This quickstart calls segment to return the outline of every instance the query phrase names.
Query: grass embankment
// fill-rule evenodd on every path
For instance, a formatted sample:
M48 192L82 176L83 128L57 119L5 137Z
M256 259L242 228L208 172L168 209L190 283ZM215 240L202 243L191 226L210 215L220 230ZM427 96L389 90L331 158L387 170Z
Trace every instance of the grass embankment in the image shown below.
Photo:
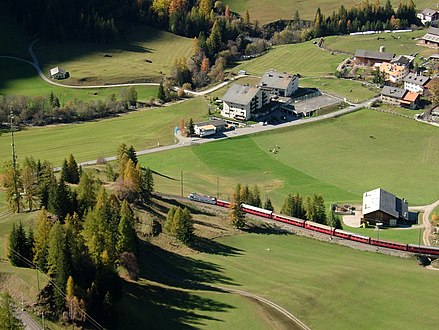
M148 149L161 145L174 144L173 130L182 116L187 121L191 116L195 121L207 118L207 108L203 98L195 98L182 103L164 107L140 110L113 118L84 123L46 127L29 128L16 133L16 150L20 164L25 156L33 156L37 159L46 159L57 165L61 165L64 158L73 153L77 161L93 160L99 157L114 155L118 146L122 143L131 144L138 150ZM1 134L0 139L0 149L5 150L10 150L10 134ZM10 159L9 153L0 154L0 162Z
M385 240L399 242L407 244L419 244L419 237L421 237L421 245L423 245L422 238L423 228L415 229L398 229L382 228L379 232L379 240ZM344 225L343 229L347 231L370 237L374 239L378 239L378 233L377 229L371 228L359 228L349 227Z
M368 50L379 51L380 46L385 46L385 51L397 54L398 55L409 55L414 53L418 53L422 56L426 56L427 57L435 53L435 50L425 47L417 45L417 40L411 39L421 37L426 34L426 30L421 30L405 33L385 33L369 35L347 36L333 36L325 37L324 47L336 51L342 51L354 54L357 49L364 49Z
M192 50L192 39L182 37L144 25L133 25L128 27L126 33L120 40L106 46L93 43L62 42L50 43L36 46L35 52L45 73L55 66L60 66L69 71L71 77L64 82L67 84L89 85L148 81L160 81L163 75L168 75L175 60L181 57L190 57Z
M59 99L62 106L69 101L80 100L88 101L97 100L104 100L109 98L113 94L120 100L123 90L129 87L106 88L88 89L73 89L55 86L47 83L40 78L34 68L28 64L10 59L0 59L0 71L2 73L0 77L0 95L31 96L36 96L43 97L49 95L52 91ZM151 98L157 96L158 87L154 86L135 86L138 96L138 100L145 102Z
M30 40L26 35L22 28L12 22L11 18L0 12L0 55L13 56L19 57L31 60L31 58L28 52L27 48L30 42Z
M354 6L361 2L360 0L356 0L350 3L346 3L342 1L328 0L321 0L313 1L311 6L308 1L298 0L280 0L276 1L268 0L225 0L224 3L229 5L231 10L238 13L244 17L246 10L249 10L251 21L257 20L263 24L280 19L293 19L295 11L298 10L301 18L314 21L317 7L320 7L322 12L328 17L334 9L337 12L340 6L343 5L347 8ZM417 10L421 11L425 8L435 8L437 1L435 0L414 0ZM395 10L396 10L400 0L392 0L391 2ZM380 2L384 5L384 1Z
M397 258L373 253L363 252L302 237L247 234L245 235L220 238L216 242L239 250L241 254L225 256L210 254L202 254L199 258L215 265L219 268L218 273L242 289L269 298L293 313L313 329L369 329L374 328L397 329L436 329L439 316L436 312L435 295L431 293L431 287L437 278L437 274L417 266L415 261Z
M236 183L249 184L258 184L263 194L265 188L275 206L275 210L279 210L287 194L297 192L305 196L314 193L321 193L327 202L360 202L364 191L380 187L397 195L408 199L411 205L421 205L430 203L438 198L436 189L431 183L439 179L436 169L439 165L439 133L436 128L393 115L367 110L363 110L342 117L305 125L187 148L140 157L142 164L149 166L156 171L172 179L156 176L157 188L160 192L180 193L180 170L184 172L184 194L194 191L216 195L218 176L220 197L228 199L232 194ZM270 152L276 145L280 148L277 154Z

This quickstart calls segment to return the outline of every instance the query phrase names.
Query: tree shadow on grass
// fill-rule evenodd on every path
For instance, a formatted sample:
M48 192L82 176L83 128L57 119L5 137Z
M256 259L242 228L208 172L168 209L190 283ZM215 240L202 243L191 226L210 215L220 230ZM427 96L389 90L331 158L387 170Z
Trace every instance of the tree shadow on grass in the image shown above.
M214 216L215 214L205 209L201 209L189 204L186 204L172 198L168 198L164 196L156 195L155 198L170 205L177 207L181 207L182 209L187 208L191 213L192 214L199 215L203 215ZM164 213L168 213L169 209L159 204L155 203L154 206L155 207Z
M125 282L124 287L124 296L122 301L118 304L117 309L119 320L119 325L125 329L193 329L206 326L205 321L212 321L223 322L222 320L208 315L202 315L206 312L227 312L235 307L210 298L203 297L197 294L173 288L129 282Z
M194 240L194 243L190 247L195 250L199 252L218 255L227 256L237 256L242 255L244 251L240 249L220 243L212 239L197 236Z
M247 227L242 230L249 233L257 234L272 235L293 235L293 233L287 230L282 228L275 224L261 222L255 223L251 223L247 222Z
M173 252L165 250L159 247L142 241L140 248L139 262L140 270L140 277L161 283L177 287L189 289L196 289L221 291L210 286L210 284L227 285L237 285L232 279L224 275L222 267L214 263L196 259L188 256L183 256ZM225 246L219 246L222 250L227 250Z

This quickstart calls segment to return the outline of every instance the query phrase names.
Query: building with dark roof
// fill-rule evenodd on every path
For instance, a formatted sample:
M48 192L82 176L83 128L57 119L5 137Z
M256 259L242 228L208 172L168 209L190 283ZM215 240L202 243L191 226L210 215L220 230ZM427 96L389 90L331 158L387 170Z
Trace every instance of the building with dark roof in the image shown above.
M431 27L430 27L425 35L421 38L424 45L425 45L431 48L439 48L439 28Z
M417 14L417 17L421 20L422 24L431 23L439 19L439 11L434 10L432 9L426 8L421 12Z
M68 78L68 72L64 69L59 67L55 67L50 70L50 77L53 79L58 79L56 80L64 79Z
M363 193L363 206L362 210L363 216L363 221L366 221L370 224L374 224L381 223L385 226L395 226L398 224L403 224L409 222L409 217L408 204L406 200L399 198L392 194L380 188Z
M354 56L354 60L357 64L371 66L375 65L376 63L389 62L394 58L395 54L382 51L357 50L356 51Z
M275 96L289 97L298 89L299 85L299 77L296 75L292 75L285 72L279 72L273 69L269 69L261 78L257 86L262 89L269 93L270 95Z
M418 93L423 94L424 92L425 87L428 83L430 81L430 77L419 75L415 73L409 73L408 75L404 77L403 82L404 80L404 88L407 90Z
M418 93L399 88L388 86L384 86L381 92L381 100L383 103L400 106L405 107L411 109L416 109L420 99L420 94Z
M222 98L223 104L223 108L221 112L222 116L242 120L247 120L251 118L252 114L270 102L267 92L257 87L246 86L237 84L233 84Z

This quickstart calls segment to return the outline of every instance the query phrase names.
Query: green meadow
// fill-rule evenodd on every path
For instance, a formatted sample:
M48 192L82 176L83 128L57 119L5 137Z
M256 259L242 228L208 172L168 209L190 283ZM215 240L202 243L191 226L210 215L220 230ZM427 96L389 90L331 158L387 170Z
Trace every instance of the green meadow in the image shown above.
M133 146L138 150L150 149L159 145L168 145L174 143L173 131L181 117L188 121L191 116L195 121L207 118L207 106L202 98L196 98L177 104L156 108L148 108L117 116L112 118L74 124L27 128L16 133L16 149L18 157L18 162L22 162L25 156L32 156L38 159L48 159L55 165L61 165L64 158L73 153L77 161L95 160L100 157L111 156L115 154L118 146L122 143ZM4 152L0 153L0 162L2 163L10 158L10 134L4 133L0 135L0 147Z
M338 11L339 7L343 5L348 8L352 7L361 2L361 0L356 0L350 3L346 3L342 1L330 0L321 0L313 1L312 4L308 1L302 0L279 0L275 1L269 0L225 0L224 3L229 5L231 10L244 16L246 10L249 10L251 21L257 20L263 24L280 19L292 19L296 10L298 10L302 19L314 20L317 8L320 7L323 13L327 16L331 14L333 10ZM421 11L425 8L436 8L437 0L414 0L417 10ZM400 0L392 0L391 2L395 10L396 10ZM380 2L384 4L385 0Z
M60 42L43 44L37 44L34 50L45 73L49 72L50 68L60 66L69 71L71 77L64 82L68 84L91 85L153 81L160 81L164 75L169 75L175 60L184 57L190 58L192 50L192 39L174 35L170 33L142 25L133 25L128 27L124 37L108 46L100 45L94 43Z
M432 291L432 286L437 280L437 273L418 266L414 259L404 259L368 252L364 252L303 237L279 235L248 234L221 238L214 241L239 252L231 255L203 254L197 258L219 267L218 273L223 277L212 281L219 284L225 276L228 280L230 286L257 294L272 300L295 315L313 329L436 329L439 321L439 315L436 311L436 296Z
M120 100L123 90L130 87L101 88L91 89L73 89L56 86L47 83L38 76L36 71L31 65L10 59L0 59L0 70L2 74L0 77L0 95L31 96L46 96L53 92L59 99L62 105L69 101L80 100L90 101L95 100L104 100L108 98L113 94ZM146 102L152 97L157 97L158 86L135 86L138 96L138 100Z
M141 156L140 161L162 175L156 175L157 191L180 194L180 175L183 170L184 194L195 191L216 196L219 191L220 198L229 199L237 183L256 185L274 202L275 209L279 210L287 194L297 192L305 196L315 193L322 194L326 202L360 202L364 191L380 187L409 200L410 205L419 205L428 204L439 198L436 188L431 183L439 179L436 169L439 165L439 133L435 127L397 116L369 110L363 110L338 118L254 135L219 141L187 148ZM275 154L269 152L277 146L279 152Z

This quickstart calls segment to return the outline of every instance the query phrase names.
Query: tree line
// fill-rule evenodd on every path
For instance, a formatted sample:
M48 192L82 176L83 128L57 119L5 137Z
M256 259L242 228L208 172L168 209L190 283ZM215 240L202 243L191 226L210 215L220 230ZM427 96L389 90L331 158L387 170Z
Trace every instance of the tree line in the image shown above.
M39 126L60 123L67 123L102 118L129 111L132 107L137 105L137 92L134 86L121 90L121 96L119 100L114 93L105 100L91 101L85 101L77 99L68 101L65 103L60 101L59 97L52 92L46 96L42 97L11 96L4 96L0 95L0 119L2 123L8 122L8 117L12 110L16 120L15 124L34 125Z
M27 157L18 175L20 192L24 192L23 183L30 181L33 188L25 193L33 194L40 210L34 225L26 232L22 224L13 225L8 242L8 257L13 265L23 267L36 267L49 276L50 280L47 286L42 289L38 297L38 307L50 318L57 319L63 312L67 311L71 322L85 322L87 313L109 325L113 319L112 305L121 295L118 274L122 273L131 278L138 277L136 219L131 205L148 203L154 185L151 170L140 167L137 159L135 149L122 144L118 149L115 167L107 163L107 168L111 168L111 180L115 182L114 193L109 193L101 182L90 173L81 169L71 154L63 163L59 180L55 177L50 163L37 161ZM8 181L12 167L7 166L7 174L3 176L3 182L10 197ZM10 198L12 210L19 211L16 198Z

